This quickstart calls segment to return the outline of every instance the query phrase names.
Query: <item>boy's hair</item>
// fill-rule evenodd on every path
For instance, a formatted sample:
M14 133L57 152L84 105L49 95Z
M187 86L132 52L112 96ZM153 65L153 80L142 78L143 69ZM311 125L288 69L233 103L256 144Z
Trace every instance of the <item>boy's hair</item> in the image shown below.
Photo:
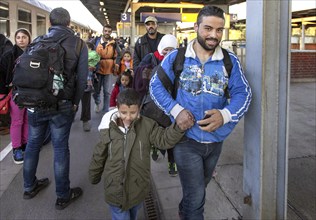
M61 7L59 7L52 10L49 16L50 22L52 26L59 25L64 26L68 26L70 23L70 16L69 12L65 9Z
M197 25L199 25L202 21L203 17L212 16L218 17L224 19L225 22L224 12L221 8L215 7L217 6L205 5L199 12L197 18Z
M89 49L94 50L94 44L88 41L87 40L86 44Z
M129 79L129 85L128 83L127 87L132 87L133 83L133 78L131 74L131 71L129 69L125 69L125 71L121 74L120 75L117 79L116 83L119 87L121 84L121 80L122 76L127 76Z
M117 97L117 104L118 108L119 106L124 104L128 106L134 105L138 105L140 107L141 102L139 94L133 89L131 88L126 88L126 89L120 92Z

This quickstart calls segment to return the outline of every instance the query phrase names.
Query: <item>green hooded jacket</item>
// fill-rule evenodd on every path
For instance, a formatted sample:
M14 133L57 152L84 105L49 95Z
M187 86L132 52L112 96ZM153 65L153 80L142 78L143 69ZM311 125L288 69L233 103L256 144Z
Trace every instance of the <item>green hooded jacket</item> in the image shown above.
M173 124L165 129L157 124L154 120L141 116L131 123L129 129L124 130L121 126L121 129L117 126L116 121L118 114L117 108L104 115L99 128L101 140L95 147L89 169L89 179L92 184L96 184L100 182L102 174L104 174L104 179L105 201L109 204L117 206L123 210L127 210L143 202L150 190L150 168L151 160L150 153L153 145L161 149L168 149L173 147L181 139L184 134L177 125Z

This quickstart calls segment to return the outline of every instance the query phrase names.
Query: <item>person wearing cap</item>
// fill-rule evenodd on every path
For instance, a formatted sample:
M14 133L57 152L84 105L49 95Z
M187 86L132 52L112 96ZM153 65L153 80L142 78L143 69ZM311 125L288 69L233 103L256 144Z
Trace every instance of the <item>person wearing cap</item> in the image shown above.
M154 53L157 49L159 43L164 34L161 33L157 31L158 27L158 22L156 18L152 16L148 16L145 20L145 22L144 22L147 33L137 39L134 50L133 59L133 67L135 70L145 56L150 53Z

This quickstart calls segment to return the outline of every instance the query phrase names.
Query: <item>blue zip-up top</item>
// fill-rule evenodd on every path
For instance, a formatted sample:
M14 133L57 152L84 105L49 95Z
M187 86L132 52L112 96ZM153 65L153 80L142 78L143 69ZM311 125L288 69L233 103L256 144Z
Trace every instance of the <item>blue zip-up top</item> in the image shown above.
M237 123L247 111L251 101L251 89L243 73L241 64L236 55L230 52L229 53L233 66L229 80L223 61L224 56L219 45L213 54L203 65L193 50L194 39L188 45L185 55L183 70L180 76L178 90L176 100L174 100L164 87L160 80L156 74L152 77L149 88L151 96L154 101L166 114L170 115L173 121L182 109L188 109L194 116L196 121L203 119L206 110L216 109L220 110L224 120L224 125L212 132L207 132L200 129L197 123L186 132L186 136L202 143L221 142L230 134ZM162 67L173 83L175 78L173 68L173 63L176 57L178 50L174 50L165 57L161 64ZM228 85L228 90L231 98L228 101L223 92Z

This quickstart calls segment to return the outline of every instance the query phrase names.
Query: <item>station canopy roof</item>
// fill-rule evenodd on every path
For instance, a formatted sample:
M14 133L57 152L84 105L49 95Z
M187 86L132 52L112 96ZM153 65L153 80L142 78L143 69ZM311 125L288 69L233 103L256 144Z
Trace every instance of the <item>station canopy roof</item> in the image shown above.
M109 24L116 30L116 23L121 21L121 15L128 6L131 0L80 0L83 4L102 25ZM148 3L146 2L155 3L178 3L183 2L188 3L210 5L208 4L219 5L231 5L240 3L246 0L210 0L206 1L200 0L182 1L172 0L153 0L151 1L139 0L138 3ZM179 13L180 8L154 8L155 13ZM140 21L140 12L153 12L153 7L141 7L135 14L135 21L138 22ZM200 9L185 9L184 13L197 13ZM105 16L108 16L108 23Z

